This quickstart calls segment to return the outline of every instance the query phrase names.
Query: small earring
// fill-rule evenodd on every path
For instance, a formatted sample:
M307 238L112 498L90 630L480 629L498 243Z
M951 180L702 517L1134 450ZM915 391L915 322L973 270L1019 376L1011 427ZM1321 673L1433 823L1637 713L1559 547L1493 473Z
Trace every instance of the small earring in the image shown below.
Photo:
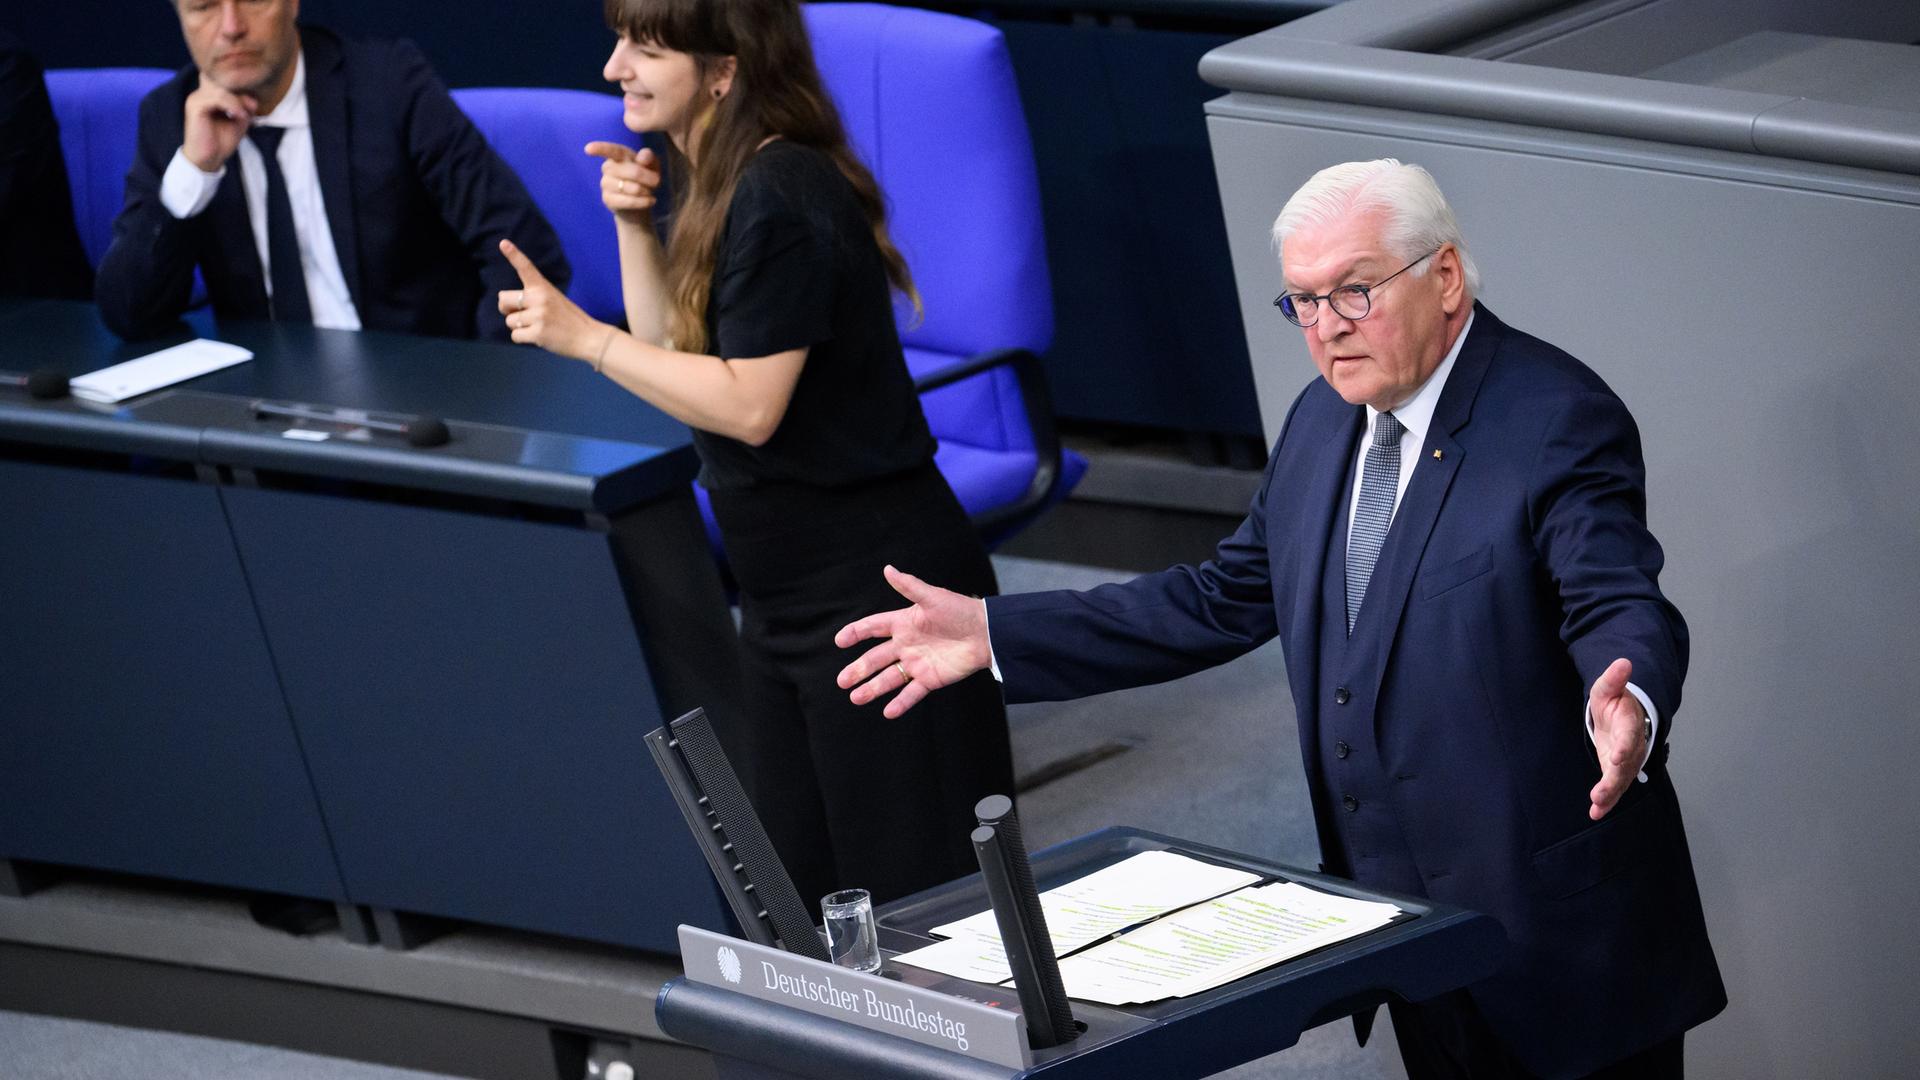
M713 98L717 101L724 97L724 92L716 86L712 91Z

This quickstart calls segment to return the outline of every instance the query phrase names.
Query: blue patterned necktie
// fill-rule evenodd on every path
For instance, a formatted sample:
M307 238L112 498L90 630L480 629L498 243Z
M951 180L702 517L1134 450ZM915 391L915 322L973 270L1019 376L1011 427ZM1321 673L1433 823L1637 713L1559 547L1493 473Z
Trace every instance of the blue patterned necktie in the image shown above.
M277 150L287 129L255 126L249 130L248 136L260 151L266 178L269 272L272 287L270 309L273 321L312 323L311 311L286 181L277 158Z
M1393 514L1401 465L1400 439L1404 428L1391 412L1382 412L1377 419L1372 442L1365 455L1360 490L1347 546L1346 587L1346 611L1348 634L1352 631L1372 573L1389 530Z

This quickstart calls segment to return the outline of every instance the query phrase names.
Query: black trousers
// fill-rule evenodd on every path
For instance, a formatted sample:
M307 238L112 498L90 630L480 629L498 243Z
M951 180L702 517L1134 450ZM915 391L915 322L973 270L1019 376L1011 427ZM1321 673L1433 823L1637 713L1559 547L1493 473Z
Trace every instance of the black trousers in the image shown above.
M964 512L936 468L929 464L911 473L846 490L789 485L713 495L713 507L741 593L744 716L716 720L716 728L802 899L812 908L828 892L851 887L866 888L882 903L978 870L968 837L974 803L988 794L1012 794L1013 775L1005 710L999 688L986 673L934 693L898 721L881 716L884 700L856 708L836 683L837 672L860 651L838 649L831 640L840 627L864 615L906 606L881 575L888 563L942 587L983 596L997 591L991 564Z
M1459 990L1424 1003L1394 1002L1390 1007L1396 1039L1410 1080L1538 1080L1510 1056L1502 1043L1489 1028L1467 993ZM1683 1036L1678 1036L1589 1074L1584 1080L1681 1080L1683 1073Z

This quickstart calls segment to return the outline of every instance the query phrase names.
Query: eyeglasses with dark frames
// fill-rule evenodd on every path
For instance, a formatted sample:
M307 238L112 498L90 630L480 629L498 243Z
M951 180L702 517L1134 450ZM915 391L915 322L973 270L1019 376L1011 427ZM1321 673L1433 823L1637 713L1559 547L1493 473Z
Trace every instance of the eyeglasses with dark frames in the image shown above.
M1283 293L1272 302L1291 323L1303 328L1310 327L1318 321L1320 304L1324 301L1339 316L1351 321L1358 321L1365 318L1371 311L1370 293L1439 252L1439 247L1414 260L1388 276L1369 285L1349 284L1338 287L1326 294L1318 295Z

